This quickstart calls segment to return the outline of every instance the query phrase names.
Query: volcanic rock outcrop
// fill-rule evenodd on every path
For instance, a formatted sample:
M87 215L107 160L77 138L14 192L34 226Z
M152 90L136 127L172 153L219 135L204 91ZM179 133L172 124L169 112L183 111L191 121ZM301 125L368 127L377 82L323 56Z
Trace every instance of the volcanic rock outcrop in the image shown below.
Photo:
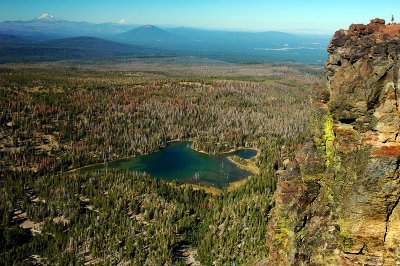
M329 56L326 65L327 89L330 93L330 101L325 105L321 104L321 115L319 121L315 123L312 136L298 153L294 161L278 179L267 237L267 242L270 250L269 265L400 265L400 94L399 88L400 64L400 24L386 25L384 20L374 18L369 25L356 24L350 26L349 30L340 30L335 33L328 48Z

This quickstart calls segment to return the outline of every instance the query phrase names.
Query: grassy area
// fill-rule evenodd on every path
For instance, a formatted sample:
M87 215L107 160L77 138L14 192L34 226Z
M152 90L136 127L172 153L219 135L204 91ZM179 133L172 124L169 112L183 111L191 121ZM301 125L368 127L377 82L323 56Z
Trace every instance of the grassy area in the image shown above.
M229 160L240 168L244 170L248 171L255 175L258 174L260 174L260 170L257 166L254 161L254 159L245 159L238 157L240 156L233 155L232 156L228 156L228 158Z

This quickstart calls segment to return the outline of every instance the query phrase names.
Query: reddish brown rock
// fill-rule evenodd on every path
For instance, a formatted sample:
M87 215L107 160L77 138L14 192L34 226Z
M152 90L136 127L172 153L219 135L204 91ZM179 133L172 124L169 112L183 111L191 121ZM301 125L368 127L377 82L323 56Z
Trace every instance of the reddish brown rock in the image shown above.
M384 19L376 18L374 19L373 19L369 22L372 24L385 25L385 21Z
M400 159L400 144L390 144L388 145L384 145L380 147L374 148L371 153L372 156L375 157L391 158L395 158Z

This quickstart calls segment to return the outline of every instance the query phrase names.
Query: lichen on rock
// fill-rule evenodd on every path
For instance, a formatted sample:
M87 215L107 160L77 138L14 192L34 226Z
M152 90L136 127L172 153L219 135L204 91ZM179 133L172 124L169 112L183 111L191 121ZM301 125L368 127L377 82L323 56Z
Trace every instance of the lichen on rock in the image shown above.
M329 166L332 161L334 155L334 151L333 144L335 138L333 130L333 118L328 112L323 118L323 140L325 148L326 156L326 165Z

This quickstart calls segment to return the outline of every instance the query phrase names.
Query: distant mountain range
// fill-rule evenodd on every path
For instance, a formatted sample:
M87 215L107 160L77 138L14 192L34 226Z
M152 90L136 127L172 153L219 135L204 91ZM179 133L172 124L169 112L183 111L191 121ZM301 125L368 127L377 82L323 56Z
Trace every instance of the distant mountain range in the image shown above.
M101 59L114 57L133 56L150 56L148 55L158 56L163 53L155 49L132 45L114 42L94 37L86 37L88 36L67 38L40 42L36 42L15 36L0 34L0 63L23 62L29 62L52 61L73 59L76 60Z
M35 42L33 40L17 36L13 35L5 34L1 34L0 32L0 44L23 44Z
M0 62L13 62L13 56L19 60L46 60L98 58L112 56L159 55L185 55L202 57L233 62L264 62L269 61L280 62L290 61L319 64L327 57L325 49L331 38L324 36L300 35L281 32L247 32L212 30L204 30L188 28L161 28L151 25L138 26L114 23L95 24L86 22L75 22L59 19L52 15L46 13L28 21L10 21L0 22ZM49 56L46 56L45 48L49 48ZM35 56L28 56L30 50ZM5 55L11 51L13 55ZM62 56L56 54L62 51Z
M0 33L7 34L31 37L39 39L50 39L66 37L86 36L97 37L107 37L111 35L122 33L132 29L132 25L121 24L117 23L109 23L95 24L87 22L74 22L56 18L56 17L46 13L45 13L38 17L28 21L8 21L0 22Z

